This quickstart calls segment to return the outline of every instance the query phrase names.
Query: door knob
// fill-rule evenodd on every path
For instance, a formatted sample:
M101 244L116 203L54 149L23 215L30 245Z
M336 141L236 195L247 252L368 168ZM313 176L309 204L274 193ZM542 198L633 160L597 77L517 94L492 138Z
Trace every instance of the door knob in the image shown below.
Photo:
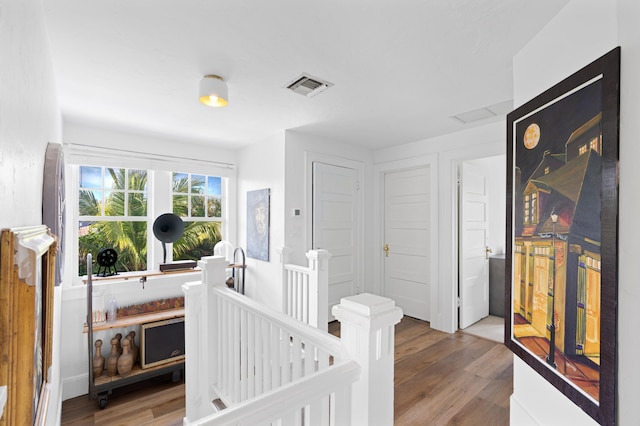
M492 253L492 249L488 246L486 246L485 249L485 255L486 259L489 259L489 254Z
M389 257L389 245L387 244L384 245L385 256L388 257Z

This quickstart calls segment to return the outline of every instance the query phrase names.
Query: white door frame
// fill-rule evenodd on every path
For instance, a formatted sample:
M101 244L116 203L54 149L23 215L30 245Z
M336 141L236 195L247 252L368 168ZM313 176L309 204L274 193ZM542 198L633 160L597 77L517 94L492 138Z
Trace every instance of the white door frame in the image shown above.
M451 227L452 233L450 245L452 243L452 263L450 266L451 281L450 293L444 299L449 300L449 304L445 308L447 312L447 328L442 331L454 332L459 329L458 307L459 277L459 218L458 173L460 166L464 161L505 155L505 151L499 152L490 149L479 152L472 150L466 153L459 152L459 156L451 157L450 162L450 185L452 191L454 191L454 196L452 196L451 217L456 217Z
M438 198L440 239L438 249L440 255L439 276L439 301L438 312L441 316L436 323L431 322L431 327L451 334L458 330L458 311L457 307L458 287L458 207L457 184L459 163L463 161L506 154L506 145L503 138L491 134L475 139L477 143L463 147L441 152L438 157L439 169L439 193Z
M306 207L306 211L311 213L306 215L306 250L312 249L313 217L313 175L313 162L319 162L334 166L350 168L356 170L359 187L356 200L357 218L357 222L355 238L355 278L354 282L356 287L354 292L359 293L365 292L364 283L364 256L365 252L364 235L364 222L365 218L364 205L364 195L365 191L364 174L364 163L352 160L306 151L305 154L305 184L306 194L305 199Z
M431 260L429 265L431 288L431 299L430 308L431 324L437 321L441 311L439 307L438 262L439 253L438 248L439 235L438 204L438 154L434 153L409 159L399 160L378 164L374 168L374 178L373 205L378 207L373 210L373 222L375 227L373 256L376 273L374 273L374 293L384 296L384 261L383 257L384 233L384 182L386 173L422 167L429 167L430 173L430 191L432 198L430 205L430 229L431 235L430 248Z

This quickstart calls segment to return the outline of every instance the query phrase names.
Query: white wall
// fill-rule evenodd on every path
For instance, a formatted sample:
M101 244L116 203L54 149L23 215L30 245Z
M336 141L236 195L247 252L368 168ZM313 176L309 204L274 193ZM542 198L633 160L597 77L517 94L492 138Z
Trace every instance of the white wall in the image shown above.
M0 107L0 206L0 228L35 225L42 223L42 201L43 171L45 151L48 142L60 142L62 125L41 0L12 0L2 2L0 9ZM54 302L53 361L50 386L51 391L48 418L58 418L61 406L60 379L60 319L58 315L60 311L61 292L59 286L54 292Z
M640 343L637 337L640 326L640 316L637 309L640 304L640 287L637 282L639 272L636 251L637 243L640 239L640 230L637 225L637 214L640 209L640 201L637 184L640 180L640 168L638 164L640 157L640 145L637 140L640 133L640 82L638 78L640 74L640 30L637 19L640 15L640 3L636 0L618 0L618 40L622 48L620 136L620 174L618 272L618 396L619 424L623 426L636 424L640 418L640 410L638 384L640 380L640 364L637 357L640 352Z
M45 150L48 142L61 142L62 125L41 1L37 0L14 1L3 1L0 17L0 95L0 198L3 207L0 211L0 227L10 227L42 224L42 185Z
M640 73L640 29L636 23L640 12L640 4L635 0L604 1L592 0L573 0L527 45L514 58L515 103L520 105L599 57L618 45L622 46L620 144L620 158L618 275L618 425L636 425L640 416L638 384L640 380L640 364L637 357L640 347L636 333L640 326L640 318L637 314L637 307L640 303L640 288L637 284L637 242L640 238L640 231L635 223L640 203L637 193L637 183L640 179L640 168L636 167L640 156L640 148L637 142L640 126L637 118L640 113L640 87L637 77ZM578 424L583 425L596 424L589 417L558 392L518 358L514 357L514 392L511 399L511 424Z
M438 192L436 201L438 205L438 233L437 288L435 294L436 312L432 308L430 326L436 329L452 333L458 329L458 319L456 302L458 285L457 180L457 171L461 161L505 154L506 147L505 138L505 123L505 119L446 135L380 150L373 153L376 167L393 162L398 169L409 163L414 166L423 158L425 166L433 155L437 156L437 166ZM380 216L378 213L374 229L380 229ZM380 273L375 276L376 284L380 289ZM378 204L375 208L382 208Z
M280 310L282 305L281 276L281 269L278 251L284 244L285 188L284 179L285 161L284 132L253 144L241 150L238 154L238 204L237 209L238 243L246 253L247 221L247 191L270 188L269 262L247 258L245 290L246 295L274 309Z

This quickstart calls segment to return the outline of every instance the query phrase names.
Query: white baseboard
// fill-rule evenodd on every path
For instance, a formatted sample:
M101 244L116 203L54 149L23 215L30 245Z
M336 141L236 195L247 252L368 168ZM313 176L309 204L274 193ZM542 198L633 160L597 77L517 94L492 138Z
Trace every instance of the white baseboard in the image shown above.
M61 393L61 389L56 389L50 384L46 384L50 388L48 406L46 416L46 426L59 426L61 421L61 408L62 404Z
M523 426L540 426L540 424L533 418L529 412L520 402L513 393L510 397L510 424L514 425Z
M88 374L83 374L75 376L66 378L63 380L62 401L69 399L88 394L88 389L89 385L88 380Z

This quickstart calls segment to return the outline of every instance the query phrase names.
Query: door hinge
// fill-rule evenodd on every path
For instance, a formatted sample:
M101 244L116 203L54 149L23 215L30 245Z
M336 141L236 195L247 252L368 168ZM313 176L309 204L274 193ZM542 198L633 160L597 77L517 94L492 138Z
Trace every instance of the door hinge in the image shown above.
M356 181L356 190L359 191L360 189L360 182L358 181Z
M459 297L457 297L457 307L460 307L461 305L461 298Z

